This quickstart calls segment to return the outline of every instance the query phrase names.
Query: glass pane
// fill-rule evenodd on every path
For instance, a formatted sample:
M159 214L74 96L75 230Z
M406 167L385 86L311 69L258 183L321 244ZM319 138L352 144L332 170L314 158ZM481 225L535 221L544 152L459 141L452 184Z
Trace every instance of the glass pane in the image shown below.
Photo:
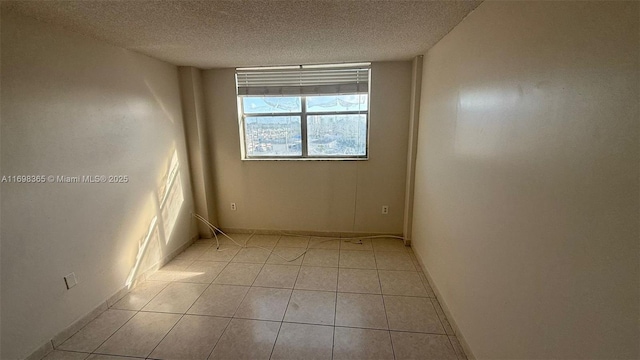
M367 116L363 114L355 115L314 115L308 116L307 124L308 136L308 154L311 156L366 156L367 127Z
M269 113L284 113L301 112L301 101L300 97L242 97L243 111L246 114Z
M300 116L267 116L263 117L245 117L245 143L247 156L259 157L262 156L301 156L302 152L301 145L301 120Z
M350 111L367 111L368 107L368 94L354 94L350 95L317 96L309 96L306 98L307 104L307 112L327 112Z

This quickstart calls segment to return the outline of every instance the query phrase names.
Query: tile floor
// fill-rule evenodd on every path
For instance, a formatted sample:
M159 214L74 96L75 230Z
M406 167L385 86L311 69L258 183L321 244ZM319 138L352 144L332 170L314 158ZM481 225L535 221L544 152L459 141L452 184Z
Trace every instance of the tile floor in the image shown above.
M241 248L224 239L218 252L214 240L199 240L49 354L45 360L78 359L110 360L138 358L159 359L467 359L410 248L404 246L401 240L388 238L365 240L358 244L351 240L269 235L253 235L247 244L272 249L274 253L258 248ZM233 238L242 243L247 242L248 234L232 234ZM291 258L299 256L309 246L309 252L289 263L277 255Z

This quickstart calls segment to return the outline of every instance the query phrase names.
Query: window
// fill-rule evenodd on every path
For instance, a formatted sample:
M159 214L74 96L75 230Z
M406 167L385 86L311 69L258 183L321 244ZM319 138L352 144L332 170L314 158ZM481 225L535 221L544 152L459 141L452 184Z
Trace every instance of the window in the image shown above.
M325 65L266 68L236 69L236 75L239 111L240 132L243 159L366 159L368 155L368 132L369 80L370 64Z

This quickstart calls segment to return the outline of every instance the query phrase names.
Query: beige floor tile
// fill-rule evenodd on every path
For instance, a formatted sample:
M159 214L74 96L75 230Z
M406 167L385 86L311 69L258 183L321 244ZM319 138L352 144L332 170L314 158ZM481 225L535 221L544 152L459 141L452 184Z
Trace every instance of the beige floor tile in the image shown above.
M247 294L233 317L240 318L262 320L282 321L291 295L292 290L284 289L268 288L256 287L252 287Z
M408 247L406 247L401 239L389 238L376 238L371 240L373 247L374 251L400 251L407 252Z
M241 248L234 244L225 244L220 246L220 249L216 249L214 245L209 249L203 253L203 255L197 260L206 261L212 261L227 262L231 261L234 256L238 253Z
M303 266L300 270L295 285L295 289L329 291L336 291L337 289L338 268L318 267L311 267Z
M465 352L462 346L456 336L449 335L449 339L457 356L458 360L467 360L467 357Z
M339 266L342 268L348 268L371 269L376 269L376 264L374 254L372 251L364 251L340 250L340 257Z
M177 281L182 279L187 276L186 274L186 268L193 263L193 260L179 259L175 259L170 262L154 273L149 276L146 280L157 281Z
M338 288L338 292L368 293L375 294L381 294L381 290L377 270L339 268Z
M265 287L282 288L293 289L300 266L266 264L262 269L252 285L256 286Z
M276 246L277 247L301 248L307 248L309 244L310 238L309 236L281 236Z
M248 246L259 246L270 249L273 249L277 243L280 237L279 235L278 235L255 234L247 243Z
M388 295L397 295L410 296L427 297L427 292L417 272L409 271L398 271L380 270L378 271L383 294Z
M42 360L82 360L86 359L89 355L88 353L76 352L71 352L65 351L55 350L46 355Z
M394 358L389 332L385 330L360 329L335 327L334 339L333 360L352 360L357 359L378 360L393 360Z
M377 268L381 270L392 270L413 271L417 271L411 260L409 256L406 252L392 251L382 251L378 252L375 252L375 256Z
M196 260L206 252L211 246L210 244L193 244L175 257L175 259L190 260Z
M250 288L246 286L220 285L213 284L209 286L187 312L187 314L232 317Z
M229 263L213 282L214 284L243 285L248 286L252 284L258 275L263 266L262 264L236 263Z
M224 249L225 247L232 246L240 246L229 239L223 236L218 236L218 241L214 238L210 239L211 241L209 242L211 245L209 250L214 249ZM240 241L236 240L239 244L243 244L243 240Z
M340 250L340 238L322 237L311 237L309 243L309 249L323 249Z
M294 290L285 314L284 321L291 322L326 325L334 325L335 309L336 293L332 292L313 291L301 290Z
M342 238L341 241L340 250L368 251L372 251L373 249L371 240L367 239L354 239Z
M390 296L385 295L384 300L390 330L409 331L441 334L445 334L444 330L439 320L435 310L429 298Z
M185 315L154 350L150 357L155 358L169 360L206 360L229 323L230 319L218 317Z
M301 265L303 261L305 249L299 248L284 248L276 247L273 252L267 260L267 264L276 264L297 265ZM294 261L288 261L292 259Z
M115 304L111 307L114 309L131 310L139 310L141 309L169 284L169 282L153 281L145 281L135 287Z
M68 350L84 352L91 352L96 349L123 325L135 315L135 311L109 309L101 314L72 336L59 346L58 349L63 350Z
M220 274L227 264L226 262L195 261L185 270L190 276L182 279L181 282L203 283L208 284L210 283Z
M336 267L337 269L339 262L339 250L321 249L309 249L305 255L303 263L304 266Z
M446 334L451 335L455 335L455 333L452 328L442 308L437 299L433 298L432 297L431 301L442 324Z
M252 360L269 359L280 326L279 322L239 319L233 319L222 336L212 353L210 359L243 359Z
M391 333L392 342L396 360L424 359L427 360L456 360L457 357L446 335L423 334L402 332L392 332Z
M342 326L366 328L381 329L388 329L388 327L382 295L366 294L338 293L337 297L335 326Z
M182 315L175 314L161 313L139 312L95 351L96 353L113 355L147 357L151 352L178 321Z
M108 355L96 354L92 354L86 359L89 360L132 360L132 358L130 357L125 357Z
M280 329L271 360L290 360L294 359L317 360L331 360L332 356L333 338L333 327L329 326L287 323L283 323Z
M241 249L231 261L233 263L258 263L262 264L265 263L270 255L270 252L264 249L258 248L248 247L250 248L245 248Z
M250 233L227 233L226 235L233 239L236 242L240 244L246 244L248 238L249 239L251 235ZM223 235L219 234L218 233L218 237L221 244L232 244L233 242L228 238Z
M174 282L170 284L164 289L141 310L144 311L178 313L185 313L193 304L200 295L204 292L208 285L207 284L183 283Z

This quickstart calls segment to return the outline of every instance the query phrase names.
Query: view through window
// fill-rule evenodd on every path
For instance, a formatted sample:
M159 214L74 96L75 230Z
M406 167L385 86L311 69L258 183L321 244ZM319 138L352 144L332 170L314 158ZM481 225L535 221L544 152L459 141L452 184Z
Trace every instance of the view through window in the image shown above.
M366 78L359 74L353 76L354 69L347 68L342 72L331 69L327 77L323 68L312 73L305 69L303 76L294 70L267 73L269 83L265 86L266 81L253 80L254 87L242 87L240 78L238 78L238 87L241 122L241 140L243 141L244 159L258 159L307 158L314 159L341 158L346 159L367 157L369 95L368 90L368 67ZM260 75L264 77L265 70L261 69ZM254 93L268 93L260 95ZM289 92L293 94L281 94Z

